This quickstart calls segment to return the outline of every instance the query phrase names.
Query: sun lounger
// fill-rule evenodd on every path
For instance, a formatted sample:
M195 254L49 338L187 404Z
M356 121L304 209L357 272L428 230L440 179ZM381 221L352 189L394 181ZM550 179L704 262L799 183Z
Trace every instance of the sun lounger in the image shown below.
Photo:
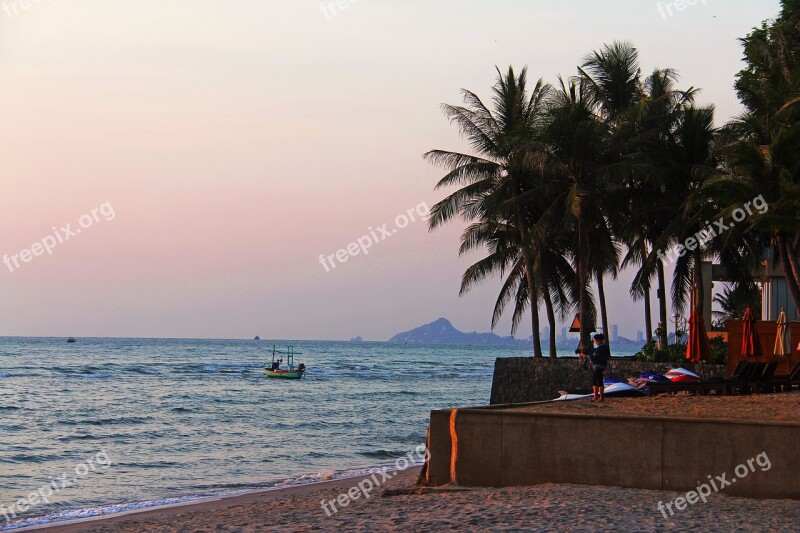
M800 363L797 363L790 374L786 375L775 376L772 380L773 391L791 391L795 385L796 386L800 387Z
M723 389L723 393L727 395L742 394L749 391L749 384L753 376L757 371L758 367L758 363L753 363L745 361L740 361L730 378L722 380ZM760 371L763 373L763 366Z
M683 392L700 392L702 383L698 382L661 382L657 383L652 383L648 384L648 396L653 397L659 394Z
M772 381L776 370L777 370L778 362L773 361L766 364L763 373L759 376L753 376L751 392L772 392L774 388Z

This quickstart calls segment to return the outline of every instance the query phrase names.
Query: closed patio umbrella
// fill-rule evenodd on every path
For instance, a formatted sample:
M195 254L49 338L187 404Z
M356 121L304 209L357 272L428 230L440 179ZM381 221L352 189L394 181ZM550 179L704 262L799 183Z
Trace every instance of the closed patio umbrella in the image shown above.
M692 310L689 322L689 337L687 345L686 359L694 363L701 363L710 359L711 355L711 349L706 330L703 317L696 310Z
M755 321L750 307L748 307L745 312L743 319L742 350L742 357L748 357L752 356L759 357L763 354L762 353Z
M775 355L788 358L792 352L792 345L791 330L790 330L785 310L782 309L777 322L777 331L774 352Z

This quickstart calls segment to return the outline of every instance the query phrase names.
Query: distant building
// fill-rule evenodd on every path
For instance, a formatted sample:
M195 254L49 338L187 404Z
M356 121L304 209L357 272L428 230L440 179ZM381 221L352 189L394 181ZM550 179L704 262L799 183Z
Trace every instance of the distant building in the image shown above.
M611 329L611 341L613 342L617 342L619 338L619 326L615 324L612 324Z
M644 342L644 333L641 331L637 331L637 342L642 343Z
M566 344L567 342L567 329L566 327L562 327L561 334L561 342L562 344Z
M550 335L550 331L551 331L549 327L545 327L543 333L542 338L547 339L549 339Z

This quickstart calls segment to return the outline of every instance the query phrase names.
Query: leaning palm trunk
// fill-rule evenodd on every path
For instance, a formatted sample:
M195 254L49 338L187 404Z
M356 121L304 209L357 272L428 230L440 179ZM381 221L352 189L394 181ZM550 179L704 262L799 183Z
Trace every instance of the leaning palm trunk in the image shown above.
M644 286L644 295L645 317L645 331L647 342L651 341L653 336L652 321L652 314L650 298L650 288L649 283Z
M550 331L549 340L549 349L551 358L557 358L557 345L555 313L551 295L545 288L543 295Z
M663 262L661 260L657 260L657 273L659 285L658 289L659 305L659 314L661 327L659 329L659 344L665 348L668 343L668 334L667 329L668 325L667 308L666 280Z
M598 298L600 307L603 332L605 336L605 341L610 349L611 344L611 340L609 332L609 326L607 312L603 278L602 274L598 274L597 280L598 292Z

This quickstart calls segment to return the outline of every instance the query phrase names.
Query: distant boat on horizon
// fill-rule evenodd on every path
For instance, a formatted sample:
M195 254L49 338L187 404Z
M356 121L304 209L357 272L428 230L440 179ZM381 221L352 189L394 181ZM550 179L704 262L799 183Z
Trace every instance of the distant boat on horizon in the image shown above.
M76 339L72 337L69 337L66 342L69 343L76 343Z

